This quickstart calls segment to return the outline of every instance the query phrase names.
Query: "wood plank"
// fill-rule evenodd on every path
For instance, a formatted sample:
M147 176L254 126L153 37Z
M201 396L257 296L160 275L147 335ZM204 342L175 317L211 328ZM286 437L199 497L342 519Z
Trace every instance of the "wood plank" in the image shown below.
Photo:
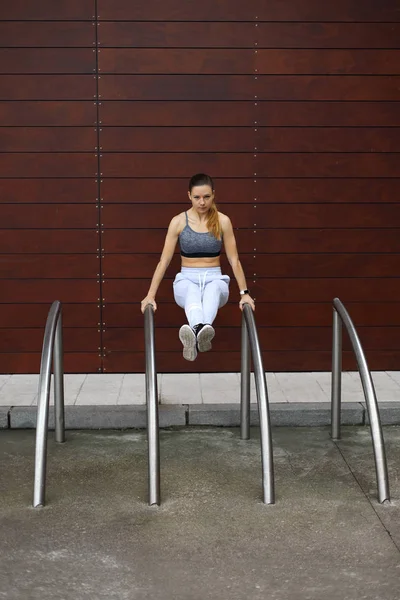
M366 22L397 22L400 20L398 8L398 4L396 0L388 0L381 4L375 0L369 0L361 5L357 0L339 0L333 4L329 3L321 3L316 0L307 0L306 4L303 0L293 0L289 3L283 3L278 0L272 0L267 3L262 0L252 0L252 5L256 10L256 14L259 21L317 21L351 22L355 21Z
M7 303L20 303L28 300L31 303L47 303L50 305L53 301L58 300L63 303L93 303L98 302L100 287L96 280L72 279L23 279L19 280L3 280L2 293L2 302Z
M0 328L42 328L43 333L50 306L49 304L6 304L2 303L0 313ZM100 322L100 309L97 303L91 304L69 304L65 303L62 305L63 323L63 327L84 327L95 328L99 326Z
M27 373L39 373L41 353L5 353L0 355L0 367L2 373L29 374ZM101 371L102 362L98 352L86 353L82 352L70 353L64 353L64 369L65 373L93 373Z
M240 101L249 100L254 101L257 94L255 90L260 87L251 75L136 75L106 74L99 79L99 97L103 100L168 100L191 101L214 100ZM400 99L400 95L397 90L396 82L392 76L389 81L383 82L383 86L379 92L377 99L382 100L386 99L391 100ZM385 99L384 95L390 89L390 97ZM0 85L3 80L0 76ZM260 100L263 95L259 94Z
M368 178L385 177L397 177L400 170L400 153L373 154L363 153L271 153L259 153L255 159L255 172L262 177L342 177L364 177Z
M251 22L186 22L183 28L181 23L153 21L106 21L100 22L98 30L99 40L102 47L144 47L181 48L202 47L253 48L256 42L259 48L399 48L400 27L398 23L354 23L260 22L256 30Z
M200 354L194 363L184 360L181 353L163 352L157 352L157 367L159 373L194 372L240 372L240 352L232 352L224 354L219 354L211 352ZM330 371L332 359L331 352L317 351L295 351L277 352L263 352L263 358L265 369L270 372ZM133 372L144 373L144 352L115 352L107 355L104 359L104 372ZM400 359L400 351L370 351L368 357L369 367L373 370L397 370ZM343 370L356 371L356 363L352 352L343 352Z
M6 254L21 253L32 254L36 253L43 254L59 253L64 254L70 254L72 248L75 253L86 253L95 254L99 248L99 237L95 229L82 231L76 230L54 230L26 229L22 231L18 230L3 230L0 230L0 252Z
M316 53L315 49L260 49L256 51L254 68L259 74L318 75L341 75L345 74L354 75L380 75L399 74L400 51L393 49L388 50L376 49L320 49ZM235 71L240 73L245 71Z
M367 251L371 253L400 253L400 238L398 229L387 230L370 229L355 231L351 229L291 229L269 230L258 228L256 229L235 229L235 236L240 253L250 253L255 250L259 253L314 253L316 248L322 253L332 252L339 253L346 253L351 252L362 253ZM103 247L105 253L153 253L160 255L166 234L166 228L158 230L152 230L151 238L146 230L134 229L105 230L102 236Z
M12 152L94 152L97 148L97 130L93 127L67 127L0 127L0 145L3 151Z
M228 100L215 102L211 101L165 101L159 100L142 102L127 100L123 101L113 100L102 101L99 105L99 120L105 126L190 126L254 126L255 114L255 105L253 100L244 101L232 101ZM400 118L394 109L392 119L388 124L396 124L396 119L400 122ZM388 110L393 106L389 104Z
M16 179L8 178L1 181L2 194L0 196L0 203L30 203L34 204L45 203L95 203L98 195L97 181L94 179L70 178L72 179Z
M45 177L50 175L53 177L70 177L74 178L81 177L93 178L97 175L98 167L97 156L94 151L90 153L40 153L0 154L0 177Z
M92 100L96 98L96 78L92 75L18 75L0 74L0 100L37 100L41 101L46 100Z
M21 211L21 205L5 204L0 204L0 221L3 227L10 229L30 229L37 228L42 229L46 228L55 229L67 228L78 229L93 229L98 226L99 220L98 210L94 203L88 204L55 204L27 204Z
M7 254L0 254L0 279L15 279L28 278L51 279L55 278L72 279L82 278L95 279L99 279L100 262L96 254L89 255L75 254Z
M389 302L398 297L400 290L400 280L395 278L289 278L258 278L254 281L248 277L248 283L257 302L332 302L334 297L338 297L345 303L350 302L365 302L373 300L375 302ZM107 279L103 284L103 297L105 305L109 302L113 303L138 302L146 296L150 283L148 279ZM172 284L172 279L164 279L160 286L158 293L158 300L169 302L173 301ZM72 302L77 300L67 300Z
M332 325L332 302L320 303L310 302L304 303L257 302L256 311L256 318L258 326L269 327L290 327L294 326L313 327L323 326L328 327ZM374 302L359 303L355 302L347 302L346 306L356 326L400 326L400 302L388 302L384 303ZM107 329L115 327L143 327L143 316L139 309L140 304L131 302L117 304L107 303L103 310L103 320ZM159 302L156 314L156 331L163 327L180 327L184 321L184 314L182 309L173 302ZM235 283L231 282L230 300L226 306L219 311L215 323L217 327L240 327L241 318L236 297ZM3 310L8 305L1 305ZM64 305L66 310L71 305Z
M0 43L2 47L90 47L92 48L95 42L95 29L91 22L67 21L61 22L47 21L14 21L8 22L4 21L0 23Z
M103 153L101 157L101 169L104 177L182 177L187 178L188 174L201 172L212 173L213 177L253 177L255 160L252 153L217 154L213 153L148 153L144 154L138 153ZM1 159L0 161L0 174L1 172Z
M95 126L97 117L96 104L92 101L65 102L59 101L5 101L0 103L0 126L65 126Z
M30 48L29 52L24 48L0 48L0 61L2 73L17 74L38 74L43 73L68 74L72 73L77 74L87 74L96 72L96 58L95 51L92 47L90 48Z
M41 352L43 342L44 328L31 328L17 329L1 328L0 345L0 353L12 353ZM63 347L65 352L97 352L100 344L100 333L97 328L71 328L63 327Z
M400 80L399 76L374 75L259 75L254 83L255 96L258 100L325 101L400 101ZM151 92L149 84L140 91L144 98L157 99ZM130 91L130 82L128 79L126 90L127 96L136 99L135 93ZM164 99L163 95L158 99ZM138 94L137 99L141 99Z
M254 50L246 49L201 49L139 48L125 48L121 49L109 48L103 48L99 56L99 72L106 73L147 74L158 74L163 75L167 73L174 74L253 74L255 69L254 62Z
M11 3L3 3L0 10L0 20L93 20L95 13L95 4L94 0L59 0L55 3L51 0L42 0L38 3L28 3L24 0L15 0Z

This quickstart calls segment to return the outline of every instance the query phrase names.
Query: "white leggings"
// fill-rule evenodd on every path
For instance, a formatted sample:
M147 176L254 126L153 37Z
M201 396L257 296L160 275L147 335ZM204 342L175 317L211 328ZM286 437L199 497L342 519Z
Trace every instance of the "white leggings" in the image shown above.
M212 324L216 316L218 309L227 303L229 295L229 286L230 278L226 275L222 275L220 267L204 268L194 268L182 267L181 272L177 274L173 283L174 296L176 303L184 309L191 328L200 323L207 324Z

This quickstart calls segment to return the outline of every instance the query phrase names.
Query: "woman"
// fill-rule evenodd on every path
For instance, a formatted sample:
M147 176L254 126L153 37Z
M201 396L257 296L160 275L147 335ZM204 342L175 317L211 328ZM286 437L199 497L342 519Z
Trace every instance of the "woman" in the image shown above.
M205 352L211 349L211 342L215 334L212 324L219 309L228 302L230 277L221 274L220 261L220 254L223 240L226 253L238 285L241 298L239 305L242 311L244 303L248 303L254 311L255 306L247 288L245 277L238 255L234 233L229 217L218 211L214 201L215 193L212 179L207 174L197 174L192 177L189 183L188 195L192 205L188 211L180 213L171 220L160 260L155 270L147 296L141 302L142 313L150 302L156 311L155 295L174 253L178 239L181 251L181 272L177 274L173 284L174 296L178 305L184 309L189 323L180 328L179 337L183 345L183 356L186 360L194 361L198 352Z

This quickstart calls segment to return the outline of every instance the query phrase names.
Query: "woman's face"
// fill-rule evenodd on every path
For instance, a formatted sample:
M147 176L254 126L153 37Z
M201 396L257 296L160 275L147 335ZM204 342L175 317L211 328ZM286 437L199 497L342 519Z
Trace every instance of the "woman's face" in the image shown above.
M200 214L204 214L207 213L211 206L214 198L214 194L213 191L209 185L201 185L199 186L194 186L190 192L188 192L189 199L191 200L193 208Z

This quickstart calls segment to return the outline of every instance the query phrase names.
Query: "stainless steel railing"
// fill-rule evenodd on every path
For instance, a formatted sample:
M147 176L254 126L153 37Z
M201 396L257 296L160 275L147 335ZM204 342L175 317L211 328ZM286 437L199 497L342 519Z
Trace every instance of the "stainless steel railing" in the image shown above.
M333 330L331 408L331 433L333 441L341 438L340 426L341 398L342 350L342 323L344 324L348 333L355 355L365 397L370 423L378 490L378 499L380 503L390 500L389 483L385 448L379 412L378 404L373 382L361 343L354 325L346 309L339 299L335 298L333 302Z
M148 452L149 505L160 505L160 461L159 438L158 400L157 385L157 376L155 355L154 307L149 303L144 311L145 327L145 350L146 372L145 379L146 385L147 421Z
M54 301L48 314L43 341L38 392L37 424L36 429L35 464L33 503L34 507L44 506L45 500L47 445L51 376L51 366L53 361L54 381L55 423L55 440L60 443L65 441L63 364L62 320L61 302Z
M250 435L250 348L253 360L260 425L262 472L263 500L264 504L274 504L275 500L274 483L274 471L271 426L266 380L262 357L253 310L248 303L243 306L242 323L241 386L241 439L249 439Z

